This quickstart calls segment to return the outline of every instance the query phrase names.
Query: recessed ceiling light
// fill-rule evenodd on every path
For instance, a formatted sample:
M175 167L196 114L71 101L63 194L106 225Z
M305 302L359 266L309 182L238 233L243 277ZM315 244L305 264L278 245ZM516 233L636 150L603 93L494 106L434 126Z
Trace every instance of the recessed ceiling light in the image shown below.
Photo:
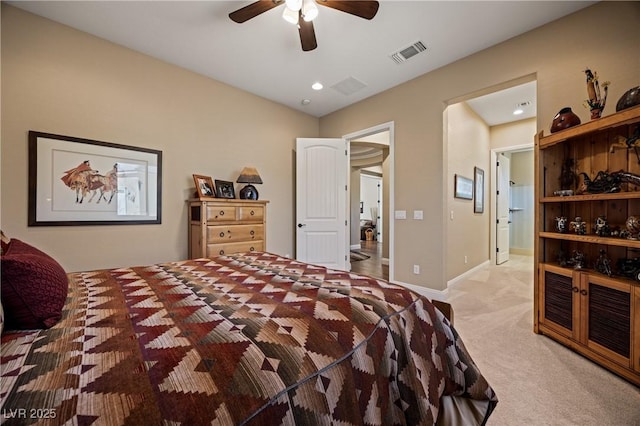
M302 105L305 106L311 103L311 100L307 99L303 99L301 102Z
M324 87L323 86L320 82L316 82L312 85L312 89L316 90L320 90Z
M523 114L524 110L524 108L529 106L532 103L529 101L524 101L526 102L517 103L512 115L519 115Z

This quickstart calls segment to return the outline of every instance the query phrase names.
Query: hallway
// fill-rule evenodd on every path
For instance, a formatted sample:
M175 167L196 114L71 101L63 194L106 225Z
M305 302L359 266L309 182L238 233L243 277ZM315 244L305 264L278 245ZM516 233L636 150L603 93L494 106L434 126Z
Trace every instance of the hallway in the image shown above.
M361 249L356 251L370 256L369 258L361 261L351 261L351 272L370 276L387 280L389 279L389 265L382 265L382 244L380 244L376 241L367 241L363 240L360 241Z

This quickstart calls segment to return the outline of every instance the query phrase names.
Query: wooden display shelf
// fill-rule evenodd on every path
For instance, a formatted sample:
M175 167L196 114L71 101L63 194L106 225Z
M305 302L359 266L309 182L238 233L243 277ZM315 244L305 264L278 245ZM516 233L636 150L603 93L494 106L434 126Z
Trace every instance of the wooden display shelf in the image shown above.
M586 235L580 235L555 232L539 232L539 237L544 238L562 240L604 245L626 247L640 249L640 240L631 240L623 238L613 238L601 237L592 234Z
M568 202L591 201L623 200L634 199L640 199L640 191L633 191L629 192L606 193L600 194L587 194L567 196L546 196L540 198L539 202L544 203L557 203Z
M595 131L601 131L608 128L620 126L636 122L640 113L640 106L636 106L611 115L582 124L562 130L547 136L543 136L539 141L539 148L545 148L578 136L582 136Z

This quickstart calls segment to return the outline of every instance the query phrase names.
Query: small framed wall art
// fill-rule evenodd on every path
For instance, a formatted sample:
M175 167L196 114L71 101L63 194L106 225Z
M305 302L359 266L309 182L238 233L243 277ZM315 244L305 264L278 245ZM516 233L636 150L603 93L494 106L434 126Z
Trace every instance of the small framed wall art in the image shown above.
M199 198L212 198L216 196L213 182L211 177L202 175L193 174L194 181L197 192Z
M475 189L474 208L474 213L483 213L484 209L484 171L476 166L474 169L474 185Z
M457 174L454 174L454 189L455 187L454 196L456 198L472 200L473 198L473 181L470 179Z
M235 193L234 189L233 182L220 180L216 179L215 182L215 187L216 193L218 198L222 198L235 199Z

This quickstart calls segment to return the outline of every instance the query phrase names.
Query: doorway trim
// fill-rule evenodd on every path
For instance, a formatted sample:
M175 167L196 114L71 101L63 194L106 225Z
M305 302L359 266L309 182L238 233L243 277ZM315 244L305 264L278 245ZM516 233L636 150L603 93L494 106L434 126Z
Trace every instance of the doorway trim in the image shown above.
M384 179L388 181L389 195L389 199L387 204L386 215L388 219L388 230L389 234L387 243L389 246L389 256L388 260L389 266L389 282L393 282L395 276L394 269L394 249L395 245L393 211L394 213L394 184L395 178L394 173L394 131L395 123L391 121L384 123L348 134L341 137L350 145L351 141L385 131L389 131L389 176ZM350 247L350 233L347 231L347 241L344 242ZM351 187L349 187L347 193L347 200L350 200Z
M497 174L495 173L498 156L502 153L512 153L522 151L534 150L534 142L529 143L505 147L491 149L490 156L491 171L490 176L491 211L490 222L490 264L496 265L497 255L496 256L497 238L496 234L497 232L497 199L496 195L498 187Z

